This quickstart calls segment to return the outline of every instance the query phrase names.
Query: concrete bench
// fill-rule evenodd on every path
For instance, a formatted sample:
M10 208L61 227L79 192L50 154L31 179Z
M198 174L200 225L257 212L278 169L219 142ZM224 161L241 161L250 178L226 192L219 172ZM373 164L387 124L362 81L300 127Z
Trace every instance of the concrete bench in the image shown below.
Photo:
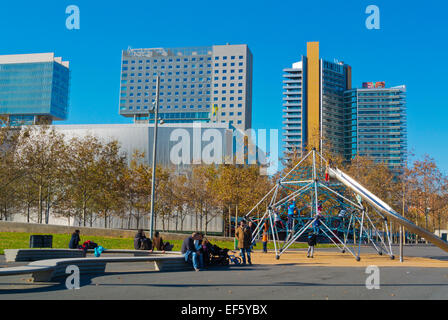
M54 259L73 258L84 257L84 251L77 249L4 249L6 262L17 262L45 260L50 259ZM107 249L101 254L131 254L135 256L144 256L162 254L158 251L151 252L143 250L112 249L108 250ZM179 252L166 252L166 254L179 254ZM89 249L88 253L94 254L94 250Z
M68 265L75 265L79 267L81 275L92 275L105 273L106 263L121 263L144 262L154 262L156 271L179 271L190 270L194 269L191 265L186 263L183 256L179 254L175 254L165 255L157 254L155 255L140 257L95 257L56 259L43 260L31 262L28 266L5 268L0 268L0 276L24 274L32 274L32 278L34 282L49 282L61 279L67 276L65 272Z
M72 249L6 249L4 250L6 262L16 262L33 261L49 259L69 258L84 257L84 254L82 250Z

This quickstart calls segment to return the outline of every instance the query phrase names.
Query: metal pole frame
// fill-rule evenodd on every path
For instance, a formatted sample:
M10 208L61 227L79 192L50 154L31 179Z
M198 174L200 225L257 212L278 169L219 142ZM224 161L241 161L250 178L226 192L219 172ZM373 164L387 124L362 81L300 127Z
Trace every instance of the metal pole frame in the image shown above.
M379 231L375 226L371 220L369 215L367 215L367 217L376 234L377 234L380 240L382 245L381 249L385 249L384 250L388 255L392 257L393 253L388 250L386 243L385 245L384 239L383 237ZM382 254L381 252L380 255Z
M379 248L376 243L372 236L364 229L364 233L366 236L369 241L370 239L370 241L375 249L379 255L382 255L382 250L379 250L384 248ZM368 215L368 214L367 210L365 213L365 217L367 217L369 222L371 223L370 219ZM359 219L356 215L355 218L356 219L358 220L359 223ZM376 230L376 228L375 228L372 223L372 227ZM387 252L387 247L385 251Z
M279 256L284 253L292 244L293 243L309 228L316 219L312 219L314 220L311 220L303 227L286 243L284 245L280 250L280 254L277 255L277 257L281 257Z
M339 242L343 244L343 243L339 237L335 234L334 233L325 223L321 221L322 225L326 227L329 232L337 239L338 239ZM348 250L355 258L357 258L355 254L344 244L344 248Z
M299 163L292 168L280 181L281 182L283 182L286 178L287 177L298 167L299 167L302 162L304 162L313 151L313 150L311 151L303 158L299 161Z
M302 193L303 193L308 190L311 186L312 182L307 185L285 197L286 198L281 199L276 203L271 206L274 206L276 208L278 207L285 202L289 201L291 199L289 198L294 198L294 199Z

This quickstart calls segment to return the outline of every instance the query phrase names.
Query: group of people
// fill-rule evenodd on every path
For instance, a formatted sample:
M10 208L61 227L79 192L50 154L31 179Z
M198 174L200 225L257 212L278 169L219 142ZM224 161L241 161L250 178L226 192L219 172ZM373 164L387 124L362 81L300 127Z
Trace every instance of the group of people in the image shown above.
M151 239L146 237L145 233L144 233L143 229L139 229L134 239L134 250L149 250L152 252L155 250L162 251L163 254L166 251L171 251L174 246L168 242L164 242L158 231L154 232L154 236L151 241Z
M211 261L210 259L212 252L212 245L206 237L202 233L198 232L194 232L191 236L187 237L182 243L181 252L184 256L186 262L192 262L195 271L199 271L210 265Z

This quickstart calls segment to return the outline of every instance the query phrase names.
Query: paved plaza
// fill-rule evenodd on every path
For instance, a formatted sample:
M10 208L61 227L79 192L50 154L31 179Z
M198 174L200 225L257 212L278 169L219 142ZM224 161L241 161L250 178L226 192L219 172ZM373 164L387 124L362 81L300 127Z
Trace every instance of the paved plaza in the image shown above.
M318 249L313 260L314 266L279 260L277 264L256 264L252 266L232 266L228 268L214 268L198 272L148 272L154 268L152 263L109 264L104 275L92 277L81 275L81 289L68 291L63 283L31 283L27 275L0 277L0 300L9 299L125 299L133 300L147 299L204 300L212 299L221 300L296 300L309 299L326 300L357 299L448 299L448 268L440 267L410 267L401 265L397 258L392 266L380 266L380 289L368 290L365 285L367 277L365 266L357 266L357 262L353 260L353 267L339 267L319 266L319 253L332 253L334 249ZM406 246L405 251L406 257L420 257L436 259L438 263L448 262L448 254L434 246ZM2 256L0 266L22 265L26 263L6 264ZM307 254L302 250L297 250L293 252ZM362 252L372 253L367 249ZM389 260L388 256L380 258Z

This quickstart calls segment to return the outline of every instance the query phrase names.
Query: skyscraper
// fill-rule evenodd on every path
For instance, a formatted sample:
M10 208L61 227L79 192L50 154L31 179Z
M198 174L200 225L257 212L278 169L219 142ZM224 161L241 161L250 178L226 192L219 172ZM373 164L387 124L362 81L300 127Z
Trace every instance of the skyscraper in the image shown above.
M346 125L347 135L345 146L346 153L348 157L352 158L358 155L368 157L377 162L384 163L395 172L400 172L403 168L407 159L407 136L406 103L406 86L402 85L388 88L385 86L385 82L368 82L363 84L363 88L349 90L345 92L344 98L347 110L349 111Z
M153 116L150 111L156 95L156 76L161 76L160 84L159 115L166 123L188 123L195 122L218 123L226 123L240 129L246 129L251 127L252 115L252 54L246 45L216 45L205 47L134 49L123 51L122 56L122 65L120 99L120 114L126 117L133 117L135 122L150 122Z
M69 82L70 78L69 67L69 62L63 60L59 57L55 57L53 53L6 55L0 56L0 115L5 116L11 126L26 124L50 123L54 120L64 120L67 118L69 97Z
M295 149L300 152L306 147L316 147L319 151L327 146L339 153L343 153L344 135L344 105L343 98L344 91L351 88L351 67L343 62L330 62L319 58L319 42L308 42L307 47L307 55L302 57L300 61L293 64L291 68L284 69L284 100L283 109L285 121L284 133L285 150L286 154L291 152Z

